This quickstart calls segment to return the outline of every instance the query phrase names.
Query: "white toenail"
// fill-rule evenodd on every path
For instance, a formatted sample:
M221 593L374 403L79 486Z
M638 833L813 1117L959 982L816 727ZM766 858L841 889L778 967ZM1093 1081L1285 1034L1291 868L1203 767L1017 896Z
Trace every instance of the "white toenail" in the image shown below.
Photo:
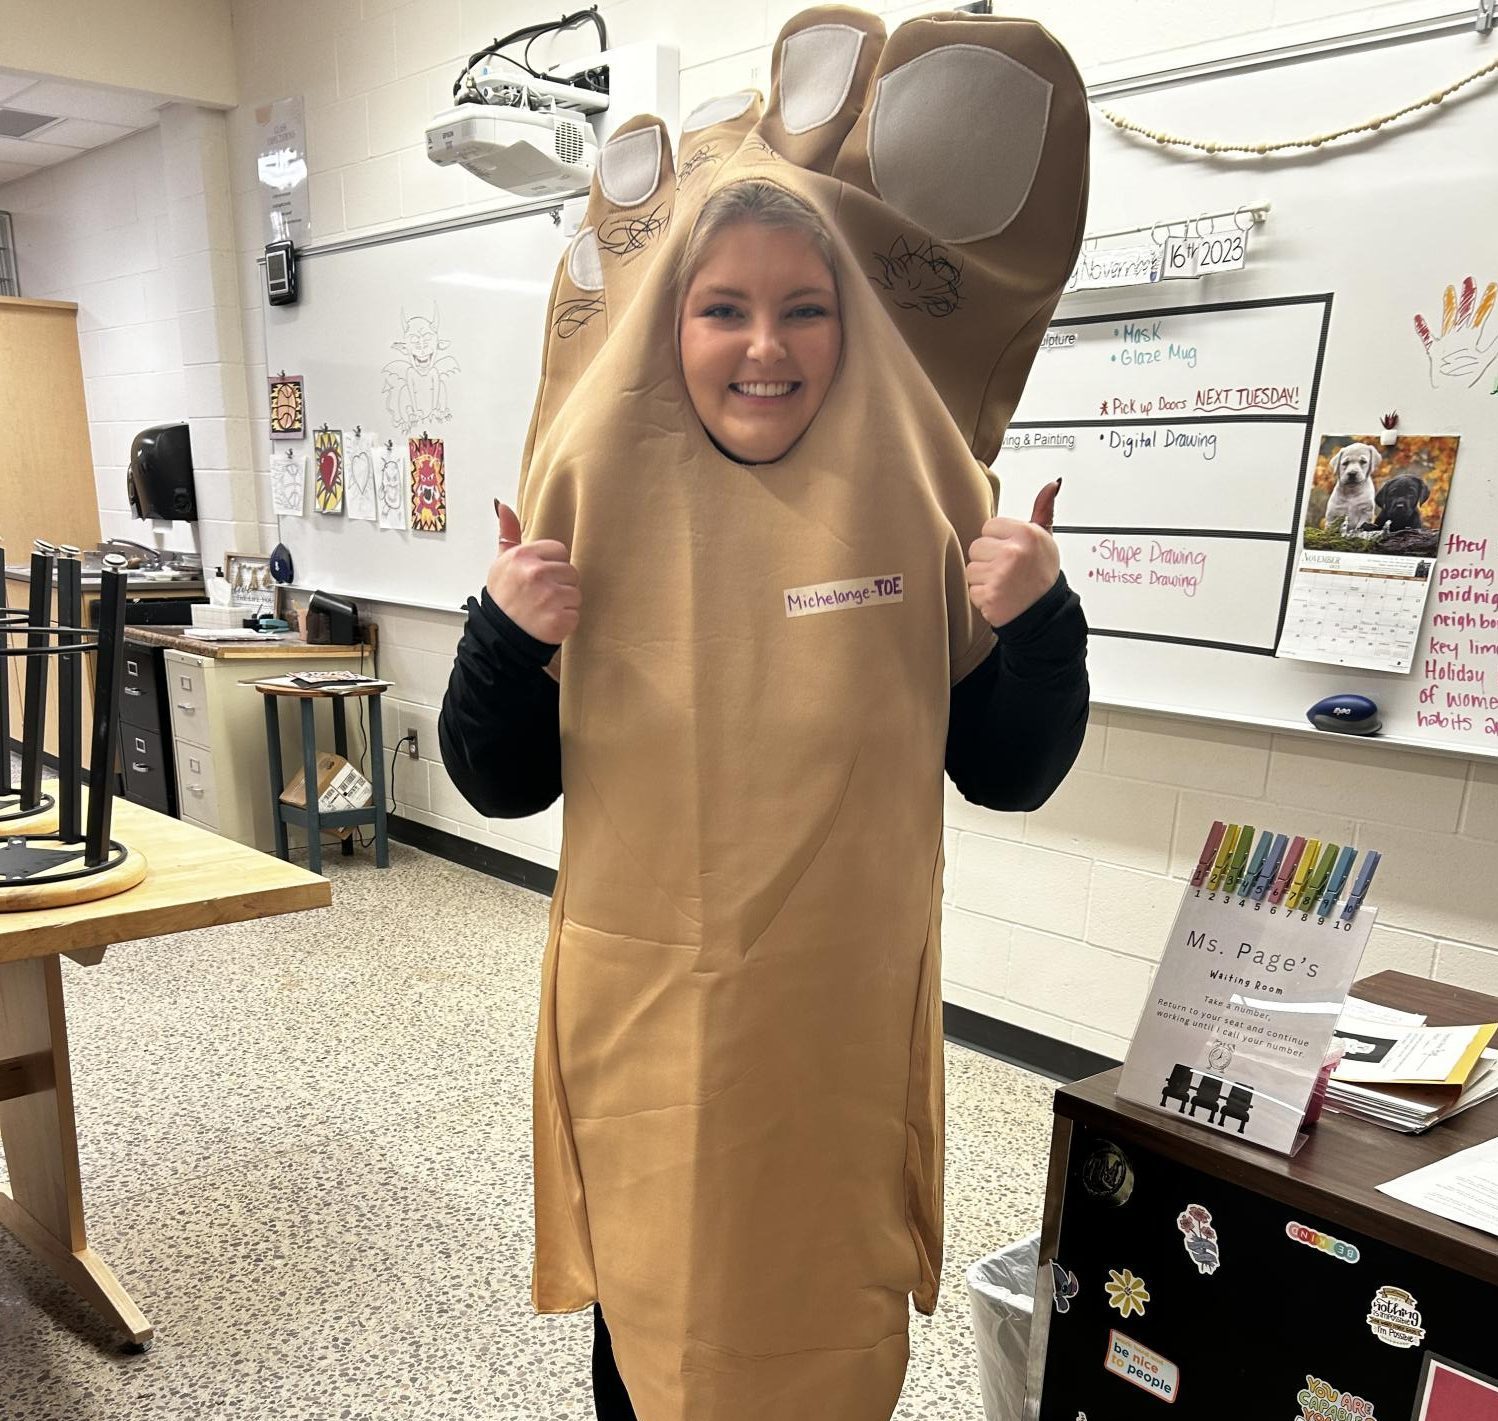
M682 125L682 133L691 133L738 117L748 110L757 95L751 90L726 95L707 100L695 107Z
M567 256L567 272L574 285L583 290L594 291L603 289L604 283L599 250L594 229L590 227L580 231L574 239Z
M658 186L661 158L661 130L653 126L610 138L604 146L599 159L599 181L605 196L617 206L630 207L644 201Z
M942 240L966 243L1003 232L1025 204L1044 148L1052 84L1008 56L980 45L958 44L931 50L884 75L878 83L869 121L870 166L877 192L892 206Z
M781 115L786 131L798 135L829 121L841 110L848 96L857 67L864 31L845 24L817 25L789 36L782 45L779 79Z

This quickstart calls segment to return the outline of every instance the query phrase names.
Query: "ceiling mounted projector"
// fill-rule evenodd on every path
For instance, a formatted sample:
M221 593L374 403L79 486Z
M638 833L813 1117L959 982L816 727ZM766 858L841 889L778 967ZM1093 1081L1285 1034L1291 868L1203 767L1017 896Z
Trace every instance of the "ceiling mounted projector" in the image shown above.
M587 189L596 163L598 144L586 117L581 112L513 106L493 103L466 103L438 114L427 127L427 156L440 166L458 165L491 185L521 197L538 198L571 194Z

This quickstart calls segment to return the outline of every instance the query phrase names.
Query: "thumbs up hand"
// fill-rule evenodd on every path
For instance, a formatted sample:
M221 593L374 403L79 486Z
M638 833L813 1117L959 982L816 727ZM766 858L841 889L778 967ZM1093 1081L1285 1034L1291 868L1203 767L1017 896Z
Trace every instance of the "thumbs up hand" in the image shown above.
M496 498L495 507L499 520L499 548L487 574L486 587L492 599L519 628L540 641L557 645L578 628L581 598L578 570L569 562L569 549L561 542L552 540L522 541L521 525L515 512Z
M1038 493L1029 522L999 516L985 522L980 537L970 546L967 576L970 598L990 626L999 628L1029 608L1055 584L1059 571L1059 552L1051 534L1056 496L1062 482L1058 479Z

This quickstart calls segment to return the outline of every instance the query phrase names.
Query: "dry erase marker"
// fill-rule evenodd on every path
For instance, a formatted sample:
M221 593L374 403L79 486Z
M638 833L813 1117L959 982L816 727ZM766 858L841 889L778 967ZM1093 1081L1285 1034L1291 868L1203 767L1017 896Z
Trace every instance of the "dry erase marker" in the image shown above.
M1305 840L1302 836L1296 836L1291 842L1281 862L1280 868L1269 896L1272 905L1279 905L1284 897L1304 848Z
M1239 892L1246 899L1258 877L1274 836L1267 828L1261 834L1252 856L1244 870L1240 883Z
M1244 825L1239 834L1223 886L1224 895L1232 895L1243 872L1245 862L1252 847L1254 838L1254 825Z
M1226 825L1221 821L1214 821L1201 851L1191 882L1192 888L1200 888L1208 873L1225 832Z
M1328 842L1324 847L1314 869L1308 879L1299 901L1299 905L1303 914L1308 914L1323 892L1328 878L1339 854L1339 846Z
M1313 872L1321 847L1321 840L1311 839L1306 841L1303 853L1295 870L1285 902L1287 910L1292 911L1297 907L1309 876Z
M1356 879L1354 888L1347 900L1341 915L1343 921L1349 921L1361 907L1375 871L1381 859L1381 854L1375 851L1368 851L1364 858Z
M1257 904L1262 901L1280 866L1288 843L1288 837L1283 834L1275 834L1268 853L1260 866L1252 890L1252 896Z
M1228 823L1217 853L1207 884L1209 891L1216 892L1233 852L1239 830L1239 825Z
M1326 887L1318 909L1318 917L1325 918L1329 916L1347 880L1357 850L1352 846L1345 846L1341 850Z

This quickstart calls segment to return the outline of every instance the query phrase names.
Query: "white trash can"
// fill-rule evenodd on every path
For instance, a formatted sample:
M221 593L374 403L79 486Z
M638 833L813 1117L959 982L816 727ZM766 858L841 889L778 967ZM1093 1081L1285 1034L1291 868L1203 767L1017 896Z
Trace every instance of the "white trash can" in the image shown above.
M979 1355L980 1383L986 1421L1031 1421L1038 1412L1038 1404L1026 1410L1027 1365L1037 1287L1039 1238L1037 1234L974 1262L966 1272L973 1323Z

